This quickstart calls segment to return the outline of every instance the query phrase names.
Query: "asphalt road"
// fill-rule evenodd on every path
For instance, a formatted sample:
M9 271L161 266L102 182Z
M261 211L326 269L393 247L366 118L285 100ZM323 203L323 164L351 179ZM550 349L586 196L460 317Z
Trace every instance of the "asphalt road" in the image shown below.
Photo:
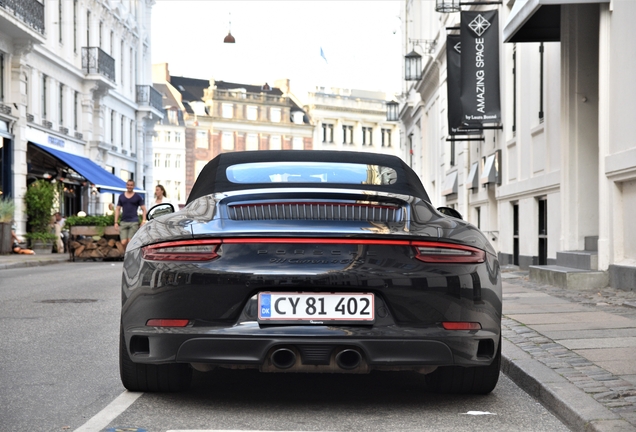
M111 403L130 396L120 385L118 367L118 345L121 263L101 263L83 262L31 268L0 271L0 431L96 431L129 428L155 432L187 430L368 431L406 430L439 431L568 431L562 423L503 375L497 388L488 396L442 396L427 392L422 375L411 373L374 372L368 375L340 375L264 374L249 370L216 370L207 374L196 373L193 388L182 394L141 394L131 405Z

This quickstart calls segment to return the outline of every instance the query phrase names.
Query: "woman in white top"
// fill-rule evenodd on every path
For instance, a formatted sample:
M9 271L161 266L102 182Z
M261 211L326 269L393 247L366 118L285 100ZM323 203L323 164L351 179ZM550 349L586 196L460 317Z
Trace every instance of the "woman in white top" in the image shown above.
M155 200L150 207L151 207L158 204L165 203L169 203L174 206L176 205L170 201L167 197L165 189L163 185L159 184L157 184L155 188Z

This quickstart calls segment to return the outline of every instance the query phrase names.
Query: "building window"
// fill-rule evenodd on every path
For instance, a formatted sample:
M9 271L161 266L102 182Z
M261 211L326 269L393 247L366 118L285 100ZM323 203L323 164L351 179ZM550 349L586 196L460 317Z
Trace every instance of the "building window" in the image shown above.
M456 164L456 150L455 141L453 138L450 142L450 166L455 166Z
M111 144L114 144L115 126L115 111L111 111L110 126L110 138Z
M86 37L87 37L86 42L86 46L90 47L90 37L91 19L91 15L90 11L87 11L87 18Z
M59 108L58 106L59 114L59 122L62 127L64 124L64 85L60 83L59 88Z
M177 143L181 143L181 135L183 135L179 132L175 132L175 142Z
M277 122L275 123L281 122L281 109L279 108L271 108L270 111L270 116L271 122Z
M293 140L292 145L292 149L295 150L304 150L303 139L302 137L294 137Z
M333 143L334 141L334 125L329 123L323 123L322 126L323 136L323 140L322 138L323 143Z
M122 116L120 120L120 144L123 148L124 147L125 139L125 118L122 114Z
M78 109L79 99L79 95L77 91L75 91L74 94L74 130L78 131Z
M177 181L175 181L175 185L176 195L177 201L181 201L181 182Z
M370 127L362 127L362 145L365 146L371 146L373 145L372 140L372 133L373 129Z
M541 42L539 48L540 60L540 64L539 97L539 111L538 115L540 124L544 122L544 112L543 108L544 98L543 92L544 88L544 44L545 43Z
M125 48L125 44L123 38L120 45L120 72L122 88L124 85L124 68Z
M382 142L381 143L382 147L391 147L391 130L389 129L383 129L385 128L381 129Z
M77 53L77 15L78 1L74 0L73 9L73 37L74 53Z
M270 150L281 150L282 148L281 140L281 136L279 135L272 135L274 136L270 136Z
M5 72L4 53L0 52L0 101L4 101L4 88Z
M258 120L258 108L255 106L248 106L247 109L247 119L255 121Z
M98 30L99 40L99 47L103 49L103 22L101 21L100 20Z
M160 153L154 153L154 167L157 168L160 166L160 160L161 156Z
M133 89L133 73L134 75L133 67L133 63L134 53L132 48L130 48L129 55L129 87L131 92Z
M353 144L353 126L349 125L343 125L343 144Z
M477 228L481 229L481 208L479 207L475 207L476 220L476 224Z
M166 131L165 134L165 141L167 142L171 142L172 140L172 136L171 131Z
M259 134L248 134L246 138L246 150L251 151L259 150L258 135Z
M233 118L233 104L223 103L222 106L222 117L225 118Z
M222 138L221 142L223 151L224 150L234 150L234 134L231 132L223 132L222 134Z
M206 160L196 160L195 163L195 178L198 178L202 170L206 165L209 162Z
M207 149L209 148L208 137L207 131L202 131L198 130L196 134L196 147L199 148L203 148Z
M175 157L175 168L181 168L181 156L180 154L176 154Z
M59 43L63 43L63 25L62 27L63 21L62 19L63 15L63 5L62 7L63 0L58 0L58 23L59 39Z
M512 95L512 133L514 137L516 134L517 106L516 107L517 100L517 88L516 71L517 67L516 54L516 44L513 45L512 64L512 84L513 88Z
M111 57L114 57L114 32L112 31L110 32L109 47Z
M166 168L171 168L171 154L167 154L165 155L164 166Z
M129 141L130 139L130 144L131 152L136 152L136 143L137 143L135 131L135 123L132 119L130 122L130 136Z
M539 265L547 265L548 243L548 218L547 199L541 197L538 201L538 241Z
M43 120L44 119L46 119L47 115L47 77L46 75L42 75L42 95L41 99L42 103L41 111Z

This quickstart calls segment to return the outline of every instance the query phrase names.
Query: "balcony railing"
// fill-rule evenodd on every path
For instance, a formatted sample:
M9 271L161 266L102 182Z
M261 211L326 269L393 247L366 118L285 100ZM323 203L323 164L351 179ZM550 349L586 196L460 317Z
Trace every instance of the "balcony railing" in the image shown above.
M44 4L36 0L0 0L0 7L6 10L13 12L14 16L39 33L43 35L44 33Z
M161 111L163 107L162 100L162 94L151 86L149 85L136 85L136 100L138 104L143 105L147 105L160 111Z
M85 74L99 74L109 79L110 81L115 82L115 59L109 55L99 47L82 47L82 67Z
M263 102L285 104L287 103L287 98L284 96L279 96L269 95L262 93L247 93L224 90L214 90L214 99L235 100L242 100Z

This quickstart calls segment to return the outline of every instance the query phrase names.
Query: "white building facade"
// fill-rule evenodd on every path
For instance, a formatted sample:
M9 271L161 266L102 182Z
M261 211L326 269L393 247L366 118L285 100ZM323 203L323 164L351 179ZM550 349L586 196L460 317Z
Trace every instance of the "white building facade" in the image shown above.
M26 217L22 199L28 183L39 178L55 180L60 184L59 210L66 215L82 210L94 214L101 214L114 197L125 190L125 180L133 179L142 190L146 171L153 169L146 150L151 147L154 123L162 118L161 95L152 88L150 45L152 0L8 0L0 5L0 136L2 142L2 196L13 198L17 204L16 219L19 233L25 231Z
M394 121L387 121L386 93L351 89L317 87L315 92L309 92L305 107L315 128L313 141L315 150L337 150L373 152L401 156L400 141L398 123Z
M484 130L471 141L448 141L446 35L459 26L461 14L435 12L436 2L409 0L403 2L402 19L403 53L414 49L422 55L422 76L420 80L404 82L400 111L402 134L412 139L414 154L413 166L420 175L434 204L455 207L465 218L485 231L498 251L502 265L514 264L530 271L530 278L571 287L566 275L585 270L585 279L576 283L636 290L636 233L630 222L636 208L636 143L630 138L631 104L636 98L636 57L630 54L635 36L636 2L628 0L511 0L499 5L470 6L463 2L464 10L498 10L500 37L500 84L502 119L499 129Z

